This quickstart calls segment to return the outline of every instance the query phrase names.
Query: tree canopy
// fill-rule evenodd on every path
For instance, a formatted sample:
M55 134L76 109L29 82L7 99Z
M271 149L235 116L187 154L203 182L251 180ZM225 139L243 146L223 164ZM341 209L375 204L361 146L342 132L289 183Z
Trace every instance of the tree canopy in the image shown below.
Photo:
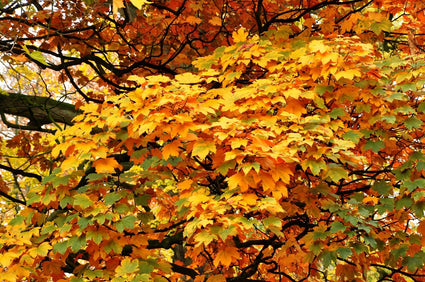
M425 281L425 177L425 58L423 48L425 33L425 5L422 1L352 0L275 1L269 0L169 0L93 0L73 1L1 0L0 7L1 104L0 169L0 277L5 281L414 281Z

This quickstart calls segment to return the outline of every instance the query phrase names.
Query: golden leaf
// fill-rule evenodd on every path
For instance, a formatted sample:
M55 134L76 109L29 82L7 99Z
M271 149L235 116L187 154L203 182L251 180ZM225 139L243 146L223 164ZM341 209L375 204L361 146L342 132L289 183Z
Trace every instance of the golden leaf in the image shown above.
M232 35L233 39L235 43L239 42L243 42L247 40L248 34L248 33L244 28L240 28L239 30L233 32Z
M228 246L224 247L226 248L220 250L215 258L213 262L216 267L218 267L220 264L226 267L228 267L231 263L234 258L238 258L240 256L236 247Z
M113 158L101 158L103 159L99 159L93 162L93 167L95 167L96 173L113 173L115 172L115 168L122 169L122 165L121 165Z

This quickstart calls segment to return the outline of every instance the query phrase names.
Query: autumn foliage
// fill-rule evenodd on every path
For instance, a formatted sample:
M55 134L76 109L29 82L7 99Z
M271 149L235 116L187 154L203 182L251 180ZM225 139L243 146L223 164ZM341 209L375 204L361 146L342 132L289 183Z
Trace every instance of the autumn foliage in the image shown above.
M0 42L3 59L10 67L4 79L32 98L32 114L20 114L28 119L14 124L6 114L20 115L15 110L0 106L5 133L1 140L0 187L1 202L0 253L1 278L5 281L264 281L425 281L425 151L425 56L422 50L425 14L423 1L264 1L149 1L134 0L50 2L46 1L22 3L2 0L0 31L10 37ZM70 110L60 103L76 104L73 121L51 117ZM34 94L24 81L37 81L40 91ZM18 67L25 75L17 76Z

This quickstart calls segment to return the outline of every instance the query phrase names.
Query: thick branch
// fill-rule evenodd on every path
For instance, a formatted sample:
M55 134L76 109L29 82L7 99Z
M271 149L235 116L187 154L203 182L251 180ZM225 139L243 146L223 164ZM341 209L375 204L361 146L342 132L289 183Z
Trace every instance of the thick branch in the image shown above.
M0 114L8 114L28 118L30 121L28 126L39 127L42 125L54 123L61 123L71 125L74 117L80 113L75 109L74 105L52 99L48 97L30 96L17 93L0 92Z
M14 174L15 174L27 177L31 177L37 179L40 183L42 179L43 178L39 175L34 173L28 172L25 171L20 169L16 169L0 164L0 169L2 169L13 173Z

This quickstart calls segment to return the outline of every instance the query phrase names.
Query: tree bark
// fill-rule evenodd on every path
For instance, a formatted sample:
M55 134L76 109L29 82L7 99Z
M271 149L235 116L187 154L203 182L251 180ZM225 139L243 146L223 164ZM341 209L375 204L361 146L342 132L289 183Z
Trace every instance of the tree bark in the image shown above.
M65 102L52 99L48 97L35 96L31 96L18 93L10 93L2 91L4 92L0 92L0 114L6 114L29 118L29 122L26 127L40 128L42 125L54 123L59 123L69 125L73 124L72 119L81 112L76 110L74 105Z

